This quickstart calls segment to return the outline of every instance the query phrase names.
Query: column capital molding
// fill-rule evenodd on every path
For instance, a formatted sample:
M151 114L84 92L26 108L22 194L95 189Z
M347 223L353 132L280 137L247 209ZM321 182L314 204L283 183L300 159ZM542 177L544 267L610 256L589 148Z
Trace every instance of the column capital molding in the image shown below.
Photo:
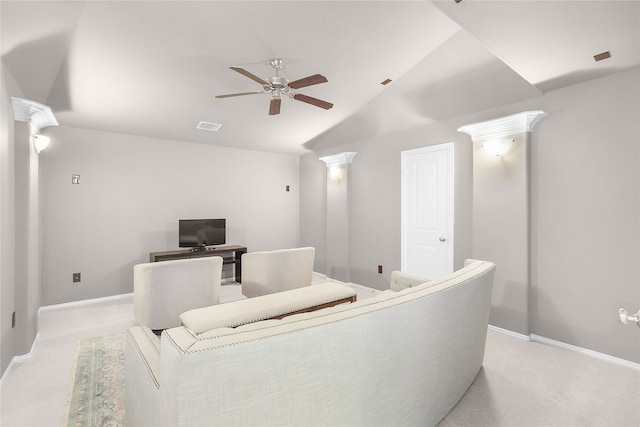
M534 127L547 113L541 110L527 111L495 119L461 126L457 131L466 133L470 135L473 141L478 141L496 138L502 138L513 135L532 131Z
M14 97L11 97L15 120L29 123L39 132L42 128L50 126L57 126L58 123L50 107L33 101Z
M328 156L321 157L318 159L324 162L328 168L330 168L335 166L339 166L352 163L353 158L358 152L343 152Z

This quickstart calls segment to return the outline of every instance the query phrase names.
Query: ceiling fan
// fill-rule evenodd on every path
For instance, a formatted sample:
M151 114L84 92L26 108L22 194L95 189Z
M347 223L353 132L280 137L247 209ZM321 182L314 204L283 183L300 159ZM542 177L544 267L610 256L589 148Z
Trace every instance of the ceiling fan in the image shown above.
M249 92L235 93L223 95L217 95L216 98L224 98L248 95L261 94L271 94L271 99L269 109L269 115L276 115L280 113L281 100L281 96L286 95L293 99L307 103L327 110L333 107L333 104L328 102L295 92L297 89L322 83L329 81L323 75L316 74L290 82L287 78L280 76L279 71L284 67L284 61L279 58L274 58L269 61L271 65L275 70L275 76L270 77L266 80L261 79L248 71L239 67L229 67L233 70L253 80L262 85L263 90L259 91Z

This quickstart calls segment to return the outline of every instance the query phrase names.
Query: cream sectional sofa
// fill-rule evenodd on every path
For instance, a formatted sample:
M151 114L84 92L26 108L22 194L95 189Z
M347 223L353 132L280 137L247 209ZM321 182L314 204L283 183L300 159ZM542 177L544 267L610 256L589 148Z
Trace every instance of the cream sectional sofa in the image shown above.
M276 320L261 321L232 328L219 327L197 334L183 326L166 330L159 339L146 327L131 328L128 333L126 355L126 413L128 426L392 426L434 426L456 405L476 376L483 361L495 264L486 261L468 260L463 268L447 276L416 284L416 278L394 272L392 282L400 283L402 290L384 292L372 298Z

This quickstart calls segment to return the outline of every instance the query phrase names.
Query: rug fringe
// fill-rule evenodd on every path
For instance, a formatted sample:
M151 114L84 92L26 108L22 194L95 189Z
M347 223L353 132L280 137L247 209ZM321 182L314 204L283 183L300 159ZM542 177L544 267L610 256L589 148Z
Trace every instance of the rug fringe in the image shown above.
M81 350L82 344L82 340L77 340L76 347L74 353L73 364L74 368L70 378L70 383L68 389L67 396L65 400L65 408L62 420L61 426L69 426L71 401L75 388L77 369L78 361Z

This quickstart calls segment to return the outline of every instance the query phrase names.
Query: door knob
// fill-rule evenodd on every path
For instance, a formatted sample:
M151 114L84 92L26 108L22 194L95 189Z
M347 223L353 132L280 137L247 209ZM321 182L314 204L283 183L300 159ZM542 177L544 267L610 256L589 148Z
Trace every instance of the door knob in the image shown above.
M446 241L446 237L442 236L440 236L439 239L440 242L444 242Z
M619 310L619 321L624 324L635 323L640 327L640 310L636 313L637 314L629 315L628 311L622 308L620 309Z

